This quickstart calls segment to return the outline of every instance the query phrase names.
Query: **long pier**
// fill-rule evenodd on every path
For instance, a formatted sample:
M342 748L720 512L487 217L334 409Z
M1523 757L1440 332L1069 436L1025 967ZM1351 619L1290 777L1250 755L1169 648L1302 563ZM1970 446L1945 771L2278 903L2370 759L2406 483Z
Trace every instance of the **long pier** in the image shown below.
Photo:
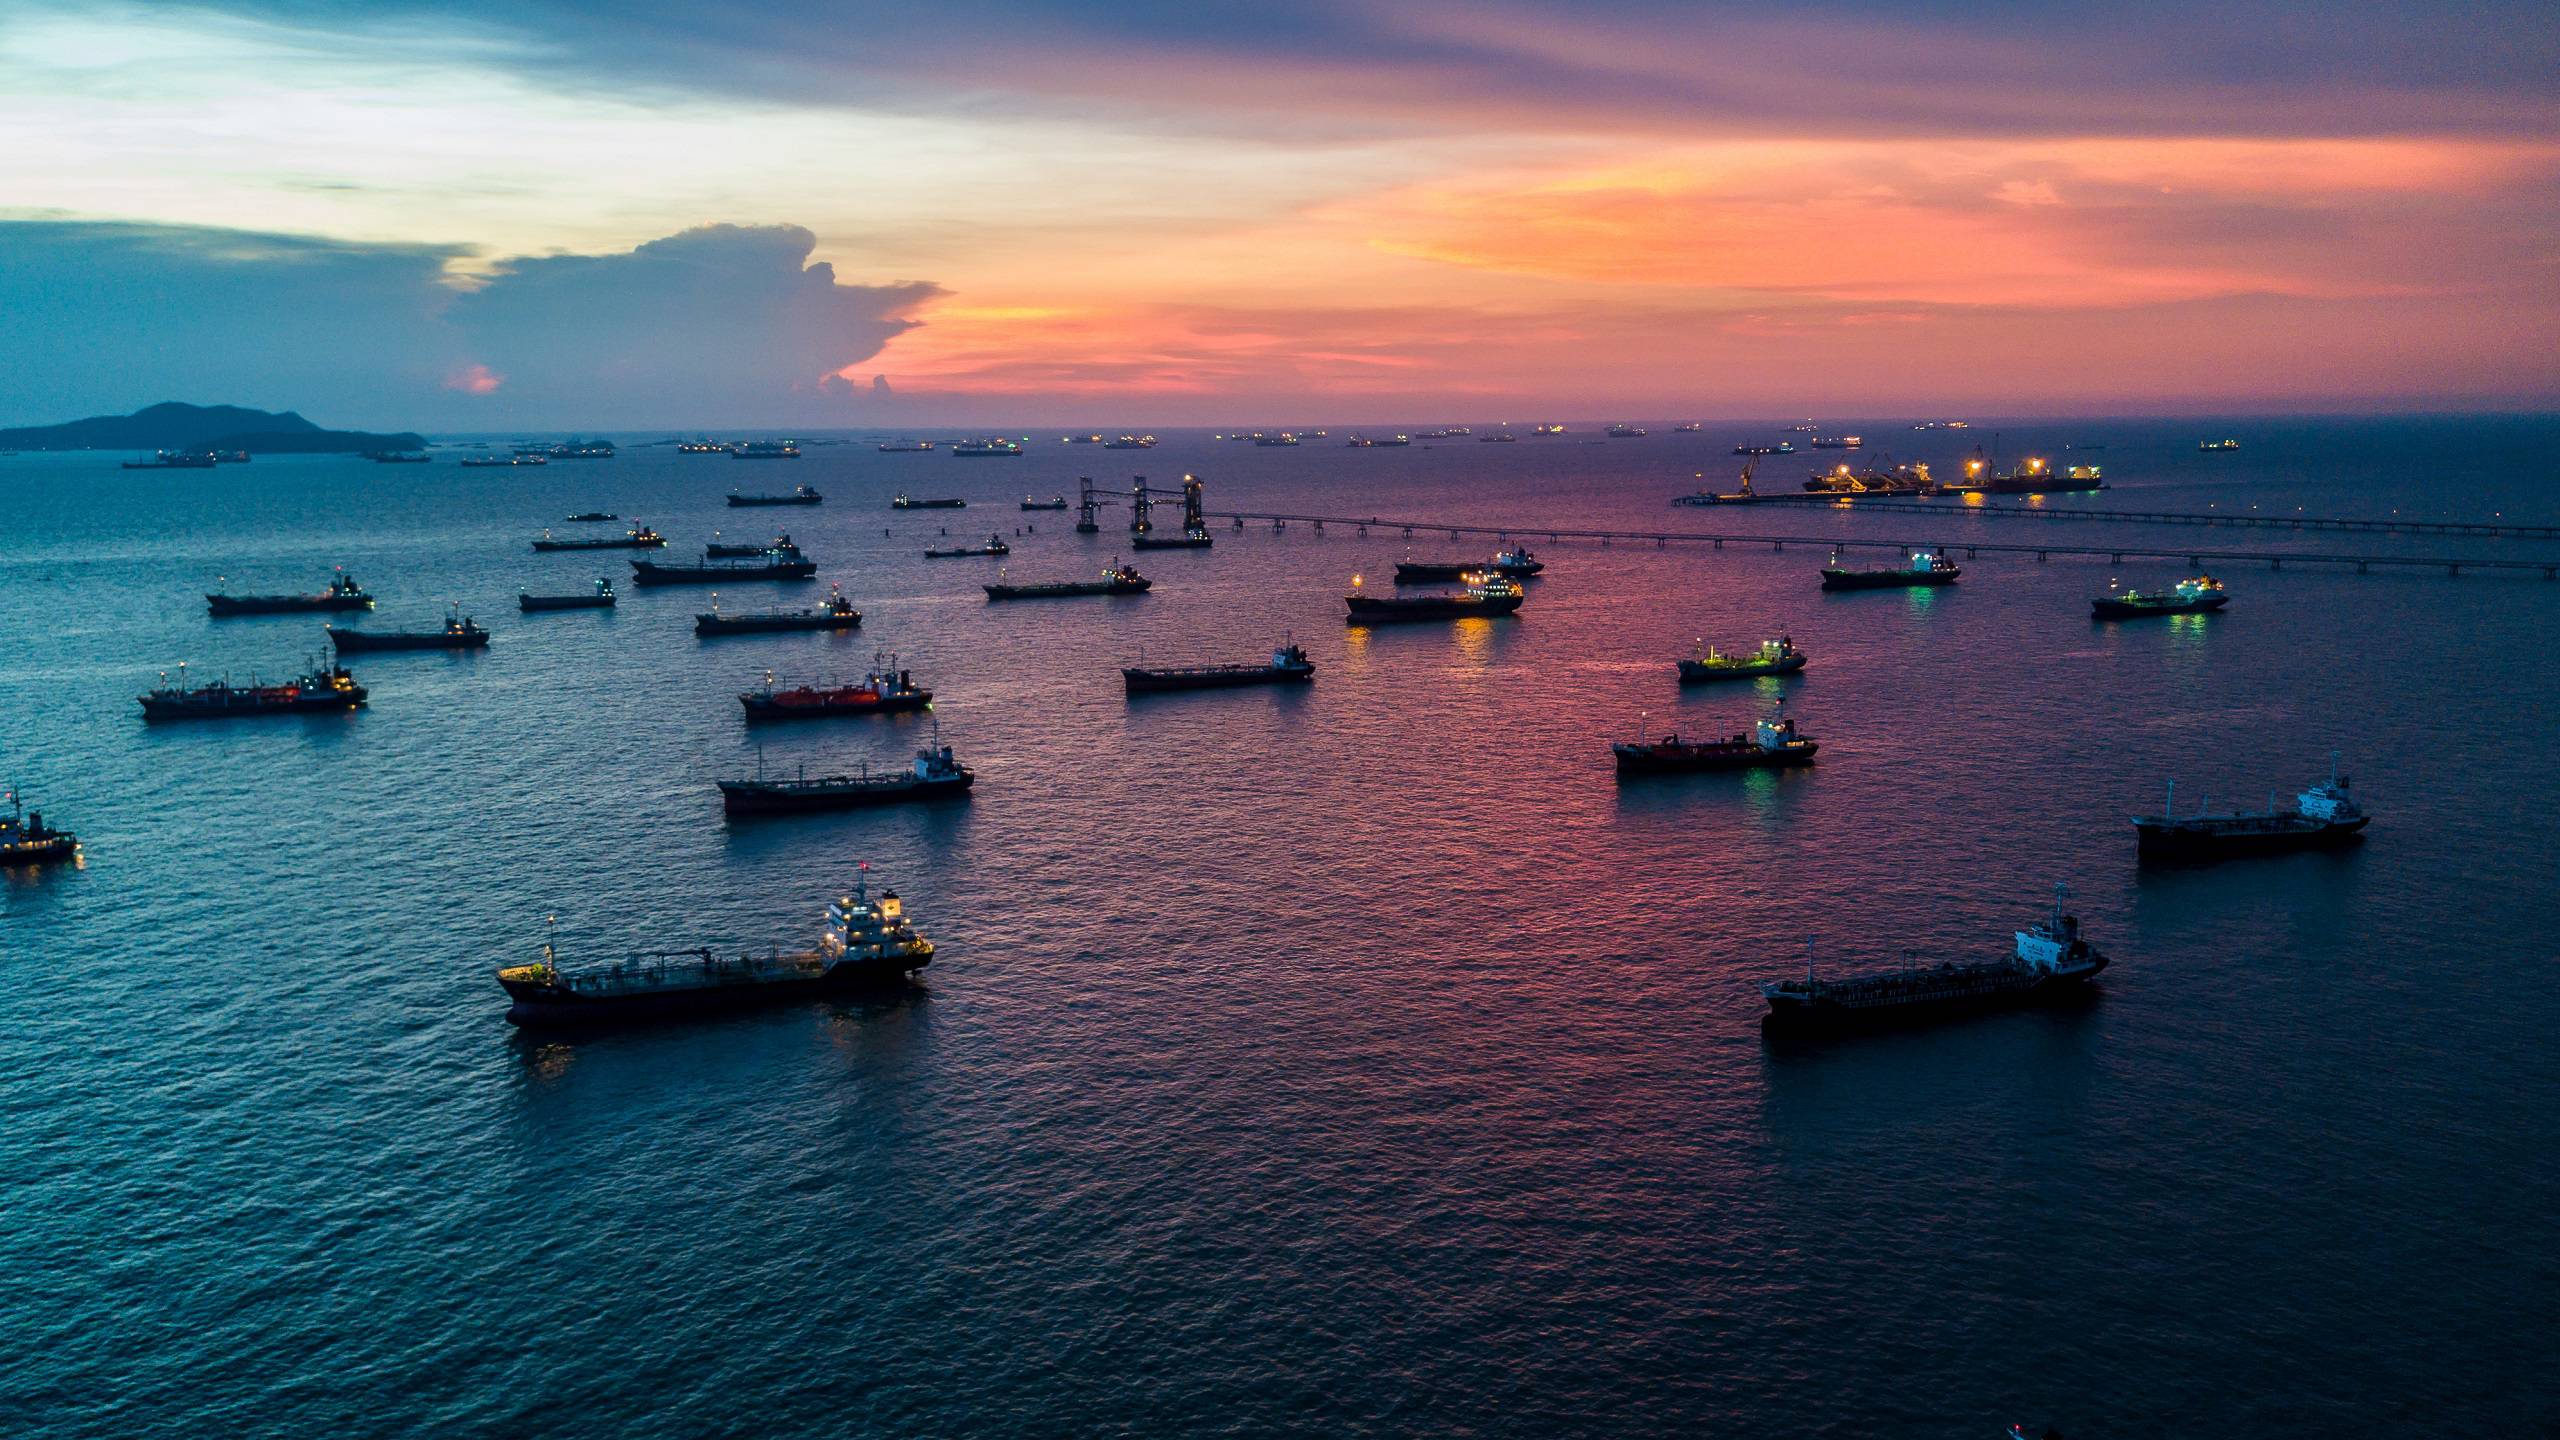
M2467 538L2560 540L2560 525L2522 524L2499 521L2438 521L2194 512L2091 510L2008 504L1974 504L1938 505L1916 496L1865 496L1809 493L1802 496L1771 496L1761 503L1813 505L1855 511L1866 501L1898 513L1940 516L1978 516L2181 526L2213 526L2301 531L2463 537Z
M2437 570L2453 576L2469 571L2537 572L2546 580L2560 578L2560 559L2494 559L2292 551L2247 551L2180 548L1920 540L1665 530L1622 530L1458 524L1402 519L1220 510L1207 513L1243 530L1248 522L1268 523L1276 532L1298 523L1322 533L1328 525L1351 528L1359 536L1378 529L1408 539L1439 534L1452 541L1470 537L1507 541L1540 537L1549 542L1584 541L1602 544L1705 545L1718 550L1731 546L1766 546L1781 552L1790 546L1842 551L1854 549L1963 551L1969 559L1980 553L2031 555L2041 561L2056 555L2105 558L2116 564L2130 558L2179 560L2191 566L2259 564L2281 570L2286 564L2346 567L2363 574L2375 568Z

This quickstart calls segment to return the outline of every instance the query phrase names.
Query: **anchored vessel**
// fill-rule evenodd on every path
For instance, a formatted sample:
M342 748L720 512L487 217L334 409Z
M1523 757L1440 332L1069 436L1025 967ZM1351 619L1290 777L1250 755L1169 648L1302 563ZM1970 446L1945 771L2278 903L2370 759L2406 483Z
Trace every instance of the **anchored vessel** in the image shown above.
M1010 547L999 536L991 534L985 544L978 546L928 549L923 552L925 558L948 558L1002 556L1010 553Z
M182 664L178 684L160 686L138 698L147 721L229 717L290 712L346 710L364 706L368 693L343 666L316 667L310 674L270 686L253 682L245 687L234 687L227 679L196 687L187 686Z
M325 591L314 594L237 596L213 594L206 595L210 615L217 617L263 614L355 611L372 609L375 602L353 578L341 573L333 578Z
M1954 582L1961 574L1960 567L1931 550L1913 551L1905 565L1881 569L1850 570L1835 563L1821 571L1821 587L1826 590L1846 590L1946 585Z
M1984 475L1988 464L1979 451L1966 465L1967 480L1944 488L1954 493L2019 494L2090 492L2106 489L2100 465L2073 465L2057 472L2044 458L2031 457L2023 460L2009 473Z
M877 451L885 453L921 453L930 452L935 449L935 441L913 441L883 442L876 446Z
M1763 642L1756 650L1728 655L1711 646L1702 646L1699 654L1679 661L1679 677L1683 684L1791 673L1804 669L1807 656L1792 645L1791 638L1783 637L1777 640Z
M782 494L743 494L733 489L727 496L727 504L732 507L815 505L822 503L824 496L809 485L798 485L790 492ZM794 450L792 454L795 459L798 452Z
M754 722L919 711L931 703L932 692L913 683L910 671L896 668L893 660L876 664L861 684L820 688L805 685L778 690L769 672L763 688L739 694L747 722Z
M548 464L548 456L540 453L520 454L505 456L488 456L466 457L459 462L463 468L537 467Z
M2292 811L2278 810L2272 800L2266 810L2176 815L2172 781L2162 815L2133 817L2141 859L2199 860L2345 846L2359 841L2370 819L2353 797L2349 778L2336 772L2334 758L2329 779L2302 790Z
M1804 484L1803 489L1807 494L1882 497L1928 496L1940 490L1926 463L1914 463L1857 471L1847 464L1836 465L1831 470L1814 473Z
M216 457L210 452L177 452L163 450L148 458L122 462L122 469L129 470L176 469L212 469L217 463Z
M2225 587L2209 575L2180 581L2167 592L2145 592L2130 590L2092 598L2093 617L2101 619L2139 618L2143 616L2217 611L2228 603Z
M1493 617L1514 614L1525 600L1525 591L1517 579L1481 571L1469 571L1462 578L1469 582L1465 591L1413 596L1373 596L1358 591L1359 580L1355 577L1355 591L1344 597L1348 610L1346 623L1357 625L1459 618L1474 616Z
M1649 433L1646 429L1630 424L1620 423L1608 426L1605 433L1608 438L1643 438Z
M732 458L746 460L781 459L799 459L801 453L795 441L783 440L779 441L754 441L727 447Z
M714 559L772 555L787 558L803 558L803 554L787 533L779 533L773 541L762 543L725 543L715 540L705 546L704 557Z
M962 795L974 784L974 772L956 762L950 746L929 746L919 750L908 771L858 774L769 780L760 770L755 778L718 781L726 815L735 816L798 813L861 807Z
M1656 741L1625 741L1612 743L1617 772L1624 775L1787 767L1811 763L1820 746L1818 741L1798 737L1792 718L1760 718L1751 732L1711 741L1686 741L1675 733Z
M9 795L12 813L0 817L0 868L54 863L74 858L78 852L78 840L73 833L47 827L41 812L26 812L13 788Z
M520 610L525 612L599 608L612 608L618 601L609 579L599 577L591 594L537 595L520 590L519 600Z
M1022 445L1018 442L996 437L989 437L954 443L950 452L953 456L964 458L1018 456L1024 453Z
M447 619L441 628L430 631L366 631L324 627L334 647L340 652L445 649L478 649L488 647L490 634L472 619L461 615L456 606L449 606Z
M867 873L859 872L854 890L829 904L815 950L720 959L708 948L637 955L604 966L565 968L549 943L535 963L499 969L496 978L513 1002L506 1019L522 1028L588 1027L687 1017L754 1005L852 992L905 982L931 962L936 947L911 925L894 890L885 890L876 902L867 893Z
M1063 511L1069 509L1069 503L1064 496L1055 496L1045 502L1026 496L1019 507L1024 511Z
M1527 578L1540 574L1546 567L1525 546L1512 546L1499 552L1485 562L1430 562L1400 561L1396 567L1395 582L1401 584L1455 580L1476 573L1488 573L1514 578Z
M2080 992L2110 961L2081 936L2077 918L2062 911L2067 887L2057 884L2054 910L2048 920L2016 931L2012 955L1999 960L1943 962L1934 966L1913 965L1834 980L1818 977L1809 954L1806 977L1762 986L1770 1008L1763 1026L1778 1032L1821 1033L1921 1022L1960 1013L2031 1003Z
M1129 450L1153 448L1157 443L1156 437L1151 434L1143 435L1124 434L1103 443L1103 448L1117 450Z
M725 614L715 609L697 614L695 630L698 636L813 631L847 631L860 627L861 615L839 589L832 589L828 602L822 607L789 610L775 609L749 614Z
M1267 664L1221 664L1168 668L1124 667L1122 671L1126 693L1137 693L1311 681L1315 668L1301 647L1291 641L1274 649Z
M1743 444L1733 447L1732 453L1739 456L1760 457L1791 454L1795 453L1795 447L1791 441L1771 445Z
M668 543L663 535L644 525L628 530L621 536L603 536L556 538L548 531L531 543L533 551L544 552L615 549L619 548L636 549L664 548ZM580 516L572 519L584 521L591 517Z
M795 553L791 555L768 554L756 557L724 560L708 560L692 564L668 564L633 560L634 582L643 586L675 584L717 584L735 581L772 580L804 580L814 577L817 565Z
M607 522L621 518L610 512L597 512L589 511L570 515L565 517L568 522L577 523Z
M949 509L966 508L968 502L963 498L950 497L942 498L914 498L902 492L892 499L891 504L893 509Z
M2219 441L2209 441L2199 442L2198 449L2202 452L2236 452L2242 447L2236 438L2227 438Z
M991 601L1107 595L1125 595L1141 593L1151 588L1152 582L1131 566L1116 563L1095 580L1018 584L1006 583L988 584L983 587Z

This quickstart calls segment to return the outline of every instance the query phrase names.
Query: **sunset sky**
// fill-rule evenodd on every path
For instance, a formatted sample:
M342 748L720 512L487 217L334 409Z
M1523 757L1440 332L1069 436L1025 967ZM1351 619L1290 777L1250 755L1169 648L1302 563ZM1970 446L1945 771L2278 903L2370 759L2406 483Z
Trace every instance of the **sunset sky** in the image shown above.
M1006 3L689 5L293 0L184 6L0 2L0 425L186 399L300 408L332 423L464 428L977 422L1155 424L1433 418L2549 407L2560 383L2560 24L2551 5L1827 5Z

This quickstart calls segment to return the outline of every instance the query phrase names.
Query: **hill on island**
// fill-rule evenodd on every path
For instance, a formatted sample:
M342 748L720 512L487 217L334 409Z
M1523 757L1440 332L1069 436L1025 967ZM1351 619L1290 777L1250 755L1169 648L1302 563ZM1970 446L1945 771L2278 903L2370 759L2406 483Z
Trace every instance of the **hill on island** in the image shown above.
M97 416L55 425L0 429L0 449L37 450L99 449L204 451L212 450L275 454L418 450L425 447L424 437L412 432L382 433L323 429L294 412L270 412L235 406L202 406L166 401L125 416Z

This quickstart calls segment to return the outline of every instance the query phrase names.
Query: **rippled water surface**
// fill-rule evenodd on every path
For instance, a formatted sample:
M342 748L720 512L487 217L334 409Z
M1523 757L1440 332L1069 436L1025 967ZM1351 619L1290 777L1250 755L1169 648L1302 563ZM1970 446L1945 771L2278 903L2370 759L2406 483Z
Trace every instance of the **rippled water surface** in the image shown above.
M2560 543L2185 529L1962 515L1672 509L1670 494L1731 481L1737 427L1642 439L1265 450L1179 434L1142 456L1040 441L1010 461L814 446L799 463L748 464L654 447L528 473L281 456L215 472L125 473L110 454L0 458L0 766L86 844L83 865L0 878L0 1433L57 1436L1276 1434L1990 1436L2014 1418L2088 1435L2522 1434L2559 1423L2560 1067L2552 1060L2560 587L2536 576L2218 563L2235 600L2215 618L2095 626L2091 593L2183 574L2186 561L1956 551L1965 579L1943 592L1819 594L1820 544L1546 543L1551 528L2560 560ZM2104 463L2115 488L2050 507L2559 520L2560 423L2511 420L2001 426L2003 446ZM572 956L654 946L803 944L860 859L903 893L943 952L916 992L558 1044L512 1033L490 973L555 933ZM1552 564L1517 620L1357 631L1340 623L1348 577L1490 547L1429 532L1218 522L1215 550L1136 557L1159 584L1143 598L989 607L990 560L922 560L922 547L1008 535L1013 579L1092 573L1120 544L1016 503L1130 473L1203 475L1214 508L1512 525ZM2114 965L2093 1003L1822 1047L1765 1045L1756 986L1803 964L1999 950L2060 879ZM201 592L316 588L341 564L383 599L375 625L432 624L451 597L496 631L486 654L358 657L373 705L350 716L145 728L132 698L162 669L279 675L323 648L316 618L208 620ZM809 603L837 580L866 613L858 634L696 641L700 590L629 590L615 612L518 615L516 589L577 590L627 557L529 554L533 535L588 507L649 521L689 548L787 525L823 579L720 600ZM2359 852L2138 873L2126 816L2161 794L2261 802L2323 773L2336 750L2379 819ZM965 804L724 825L711 778L766 766L896 765L934 723L981 777ZM1605 745L1640 728L1735 729L1781 692L1822 755L1810 771L1618 784ZM935 716L746 731L733 693L762 680L854 677L885 647L939 693ZM1307 689L1123 698L1117 665L1253 657L1293 633L1320 667ZM1681 692L1676 657L1786 632L1814 657L1799 681ZM1989 433L1864 428L1943 468ZM818 510L727 510L725 490L824 489ZM899 490L968 496L962 512L891 512ZM1763 462L1762 485L1800 481L1807 456Z

